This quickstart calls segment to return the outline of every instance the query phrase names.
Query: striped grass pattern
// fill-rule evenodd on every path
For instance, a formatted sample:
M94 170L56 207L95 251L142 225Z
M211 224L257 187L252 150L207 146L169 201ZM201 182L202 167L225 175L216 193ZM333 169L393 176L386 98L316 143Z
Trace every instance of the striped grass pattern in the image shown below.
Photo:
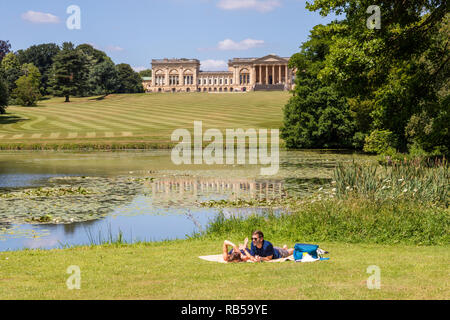
M129 145L137 143L154 144L169 144L172 131L181 128L192 131L194 121L203 121L204 129L213 128L221 130L237 128L263 128L272 129L281 127L283 115L283 108L289 98L289 94L285 92L254 92L245 94L208 94L204 93L176 94L151 94L111 95L102 100L91 98L74 98L72 103L65 104L63 98L54 98L40 102L37 107L26 107L12 106L7 109L8 114L0 116L0 144L21 145L24 149L28 145L58 145L82 143L95 146L120 142Z

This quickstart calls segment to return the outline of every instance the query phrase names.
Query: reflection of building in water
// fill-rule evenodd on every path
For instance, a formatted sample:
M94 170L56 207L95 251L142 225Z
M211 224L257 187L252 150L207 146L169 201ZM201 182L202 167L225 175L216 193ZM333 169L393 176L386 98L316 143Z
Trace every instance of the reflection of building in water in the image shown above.
M218 200L213 197L214 195L221 196L226 196L219 198L230 200L245 199L272 200L286 198L287 194L282 181L257 181L245 179L231 179L227 180L219 179L205 179L183 178L173 178L171 179L163 179L156 181L147 183L146 188L150 189L153 198L164 199L171 202L179 200L181 198L190 198L194 200L201 199L204 195L209 197L202 200Z

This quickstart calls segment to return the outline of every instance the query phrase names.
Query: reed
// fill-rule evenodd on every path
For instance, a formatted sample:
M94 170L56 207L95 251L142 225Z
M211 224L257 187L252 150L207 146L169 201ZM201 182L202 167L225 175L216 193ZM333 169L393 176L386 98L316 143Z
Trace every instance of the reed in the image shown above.
M422 163L405 162L394 163L391 165L379 165L358 163L354 162L350 165L339 164L334 171L333 190L338 198L360 198L375 201L396 200L394 201L406 200L434 206L442 206L448 208L449 202L449 183L450 179L448 163L443 161L434 166L422 165Z

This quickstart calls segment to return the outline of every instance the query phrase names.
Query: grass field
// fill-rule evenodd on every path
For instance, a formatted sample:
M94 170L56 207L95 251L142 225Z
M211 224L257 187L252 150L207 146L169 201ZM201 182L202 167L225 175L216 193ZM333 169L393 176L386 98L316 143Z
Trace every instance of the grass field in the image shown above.
M448 299L450 295L448 278L450 253L449 246L420 247L396 245L392 246L365 244L320 243L321 247L330 251L330 261L309 264L289 262L284 263L240 264L221 264L199 260L198 255L220 254L223 239L211 240L191 240L117 246L113 245L74 248L65 250L0 252L0 299L162 299L166 300L229 299L235 300L320 299ZM81 290L68 290L66 283L70 276L66 271L70 265L79 266L81 273ZM367 268L373 265L380 267L381 288L368 290L367 281L371 274L367 273ZM282 240L272 239L275 244L282 245ZM229 239L236 242L240 239Z
M201 93L179 94L153 94L111 95L105 98L72 98L72 103L64 104L64 98L54 98L39 102L37 107L10 106L7 110L8 114L0 116L0 143L3 147L21 145L24 149L32 145L53 145L68 148L77 144L106 145L116 143L129 144L145 144L164 147L170 144L171 133L179 128L192 130L194 121L203 121L204 128L214 128L222 130L230 128L264 128L271 129L280 127L282 123L283 108L290 96L287 92L253 92L244 94L205 94Z

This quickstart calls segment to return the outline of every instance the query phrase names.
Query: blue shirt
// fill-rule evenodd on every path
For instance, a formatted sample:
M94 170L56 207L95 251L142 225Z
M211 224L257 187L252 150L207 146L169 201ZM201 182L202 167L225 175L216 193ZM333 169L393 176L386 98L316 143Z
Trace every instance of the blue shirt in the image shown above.
M279 259L280 255L278 251L273 249L275 248L273 246L269 241L263 240L263 245L261 248L257 248L252 242L251 246L251 250L250 254L253 256L259 255L257 256L264 257L273 256L273 259Z

